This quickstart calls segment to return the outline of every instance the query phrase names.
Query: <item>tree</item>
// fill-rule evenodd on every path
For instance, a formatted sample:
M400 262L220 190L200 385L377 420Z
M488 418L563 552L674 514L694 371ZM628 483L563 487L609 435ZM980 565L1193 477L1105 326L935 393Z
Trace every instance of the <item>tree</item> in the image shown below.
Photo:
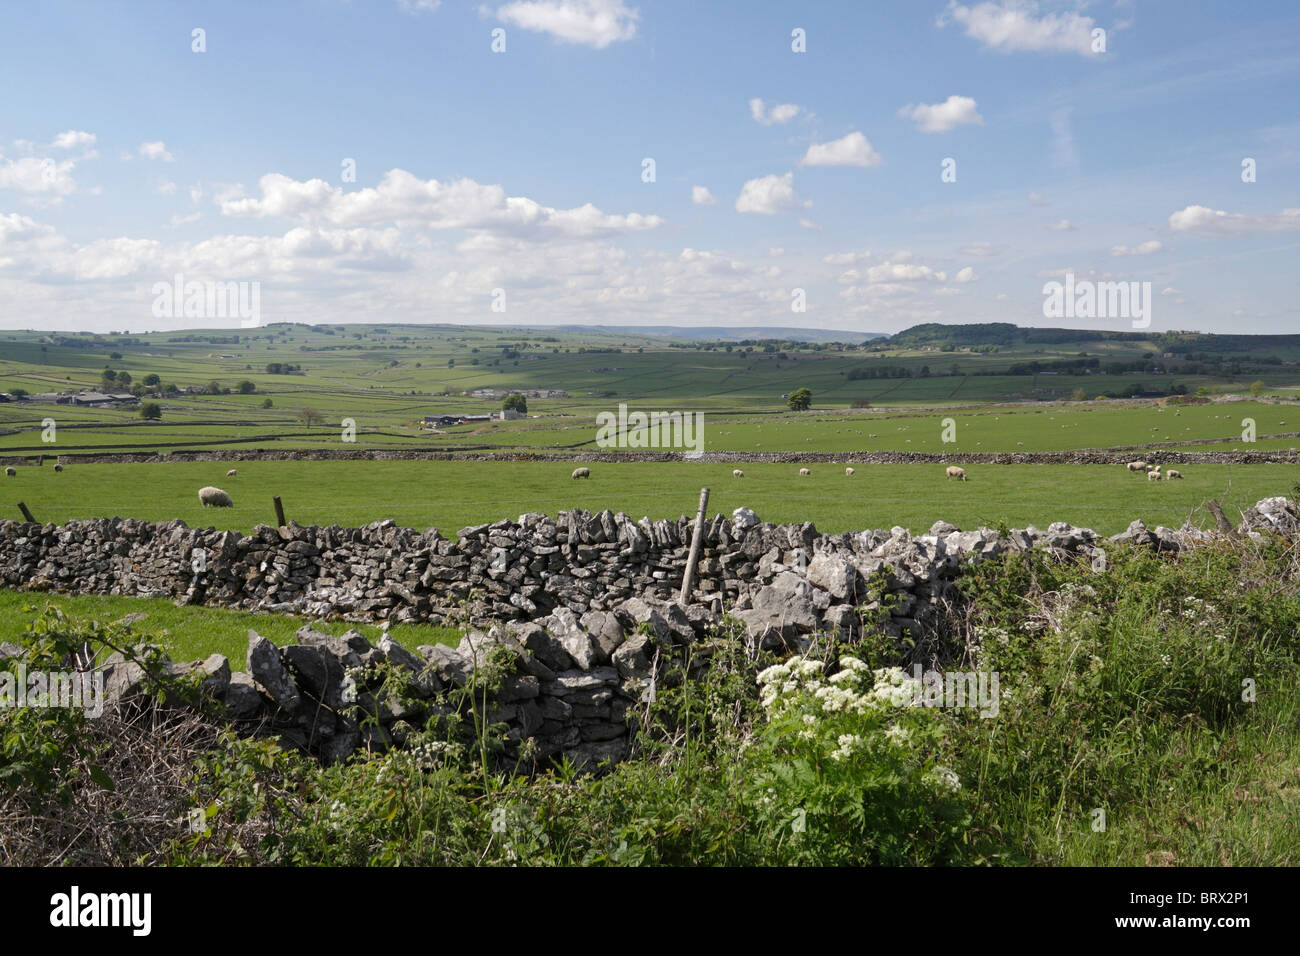
M160 376L154 373L150 373L144 377L142 381L145 386L150 387L155 387L159 385L161 381Z
M1264 383L1260 380L1255 380L1249 387L1250 394L1257 397L1264 391L1265 387Z
M323 415L316 410L311 408L304 408L298 414L298 420L308 427L323 421Z
M513 410L523 414L527 414L527 404L525 396L519 393L510 393L504 400L502 406L503 410Z
M110 358L115 361L121 360L123 358L123 354L115 351L110 354Z
M799 388L789 394L787 402L789 408L795 411L804 411L809 409L811 405L812 394L808 388Z
M20 400L24 398L29 394L28 390L21 388L14 388L9 392L13 397Z
M209 382L205 390L209 394L221 394L222 388L219 382L215 380Z
M1201 384L1196 390L1195 394L1199 397L1207 397L1209 394L1209 390L1207 386Z
M239 394L253 394L256 390L256 384L250 380L243 380L238 383L238 390Z
M1082 388L1074 388L1072 395L1072 400L1078 402L1082 402L1087 400L1087 396L1085 390Z
M267 409L271 408L273 405L272 399L268 397L263 400L261 404L261 408Z
M152 402L141 405L140 418L146 420L160 420L162 416L162 411L161 406L157 403Z
M117 374L115 371L110 368L106 367L101 374L102 381L107 385L112 383L116 380Z
M117 374L116 380L118 385L124 387L129 387L132 383L132 377L127 371L122 371Z

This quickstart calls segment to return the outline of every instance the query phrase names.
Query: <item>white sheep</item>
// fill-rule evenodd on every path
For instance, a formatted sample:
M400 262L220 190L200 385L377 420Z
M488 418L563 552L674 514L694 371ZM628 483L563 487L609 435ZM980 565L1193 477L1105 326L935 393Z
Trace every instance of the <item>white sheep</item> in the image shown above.
M851 467L846 467L845 472L846 476L852 476L855 474L855 470Z
M1171 469L1164 473L1165 480L1183 479L1183 477L1179 471Z
M1157 481L1162 479L1161 470L1161 466L1157 465L1147 472L1147 481L1157 480Z
M61 463L57 463L53 466L53 470L57 473L63 472L63 467Z
M12 477L16 477L17 473L16 469L12 467L6 467L5 472L6 476Z
M946 469L946 478L949 479L956 478L962 481L968 481L965 470L958 466L948 466Z
M586 467L579 467L574 470L571 476L571 478L575 480L581 478L590 478L590 470Z
M802 476L807 477L811 475L810 469L806 468L800 468L799 475Z
M1131 472L1146 471L1149 467L1148 463L1142 460L1136 460L1128 463L1126 467Z
M237 476L237 469L233 469L228 470L226 474L227 477L233 477Z
M744 472L740 469L733 469L733 477L738 478L744 478Z
M202 505L206 507L210 506L215 507L233 507L233 502L228 493L221 489L207 485L199 490L198 495Z

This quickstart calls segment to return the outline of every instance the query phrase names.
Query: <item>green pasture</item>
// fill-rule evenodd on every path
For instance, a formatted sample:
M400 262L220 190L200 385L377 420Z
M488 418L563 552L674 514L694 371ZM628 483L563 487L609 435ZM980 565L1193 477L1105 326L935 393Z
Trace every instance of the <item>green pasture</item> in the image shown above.
M279 646L294 642L296 630L309 622L315 630L338 636L352 627L376 644L384 632L374 624L310 620L282 614L254 613L202 606L177 606L168 600L107 595L73 595L44 592L21 592L0 588L0 641L14 641L47 604L59 608L70 616L107 622L118 621L132 614L144 614L132 622L132 629L158 639L173 661L199 659L218 652L230 658L232 670L244 670L250 628ZM422 644L458 643L461 634L457 629L422 625L393 625L389 631L394 640L413 651Z
M462 527L536 511L551 513L572 508L621 510L633 517L672 518L694 513L702 485L711 488L710 514L750 506L764 521L783 522L813 521L822 532L840 532L901 525L919 533L941 518L963 527L1037 524L1065 521L1110 534L1124 529L1133 518L1176 527L1211 497L1220 498L1230 516L1265 496L1288 494L1300 478L1300 465L1186 465L1182 481L1150 482L1118 465L970 465L967 483L947 479L941 464L856 465L856 476L846 477L843 464L813 464L811 477L799 477L799 464L742 463L745 478L732 477L733 465L685 462L593 464L589 480L571 480L571 462L369 461L268 461L235 463L239 475L226 478L227 462L194 462L74 465L57 474L49 467L22 466L15 478L0 478L0 515L18 519L17 501L23 501L41 522L116 516L158 521L179 517L192 526L247 529L274 520L272 496L281 495L288 517L302 524L357 526L387 518L417 529L434 527L451 537ZM207 484L225 488L235 501L231 509L203 509L196 491Z

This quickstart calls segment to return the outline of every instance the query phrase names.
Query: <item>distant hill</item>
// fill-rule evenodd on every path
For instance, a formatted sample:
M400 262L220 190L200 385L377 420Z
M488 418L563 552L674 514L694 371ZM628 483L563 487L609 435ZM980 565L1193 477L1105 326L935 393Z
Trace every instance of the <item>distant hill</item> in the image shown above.
M949 324L929 323L911 327L888 337L889 345L900 347L949 346L962 347L991 346L1007 347L1092 342L1149 342L1169 353L1257 353L1263 350L1300 347L1300 335L1245 335L1174 331L1162 332L1141 332L1021 327L1008 323Z
M545 328L559 331L656 336L700 340L734 342L744 340L775 340L819 343L834 342L854 343L885 337L881 333L841 330L776 327L617 326L595 325L563 325L559 326L537 326L529 328Z

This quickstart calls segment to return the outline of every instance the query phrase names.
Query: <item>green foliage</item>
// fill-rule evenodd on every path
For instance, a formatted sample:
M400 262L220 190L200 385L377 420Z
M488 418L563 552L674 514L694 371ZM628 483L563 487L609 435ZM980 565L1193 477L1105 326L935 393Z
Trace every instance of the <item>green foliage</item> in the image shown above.
M517 411L522 414L527 414L528 409L526 397L519 393L510 393L504 400L502 406L503 410L512 410Z
M141 404L139 418L146 420L160 420L162 417L162 409L160 403L151 402Z
M788 407L792 410L797 411L806 411L811 407L812 397L811 391L806 388L799 388L789 393L787 402Z

